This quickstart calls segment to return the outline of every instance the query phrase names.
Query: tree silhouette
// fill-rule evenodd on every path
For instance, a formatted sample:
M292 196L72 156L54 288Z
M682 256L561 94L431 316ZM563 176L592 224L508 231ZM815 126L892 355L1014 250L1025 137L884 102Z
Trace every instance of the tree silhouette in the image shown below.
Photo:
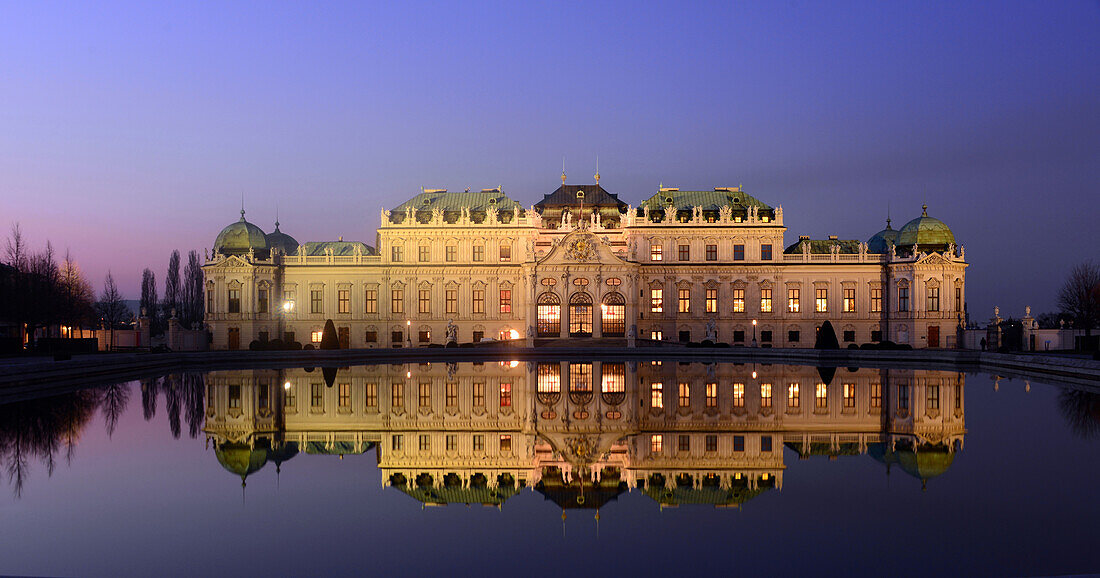
M1074 266L1059 293L1058 302L1062 311L1072 316L1074 320L1074 326L1079 329L1084 329L1086 337L1091 337L1091 330L1100 319L1100 266L1091 261L1087 261Z

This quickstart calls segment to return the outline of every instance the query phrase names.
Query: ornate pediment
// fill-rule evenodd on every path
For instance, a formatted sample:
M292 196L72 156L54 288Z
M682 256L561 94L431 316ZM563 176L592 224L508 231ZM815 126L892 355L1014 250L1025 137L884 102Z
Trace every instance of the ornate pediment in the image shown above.
M919 258L914 264L920 266L937 266L950 265L954 264L952 261L946 258L942 254L936 253L930 253Z
M558 242L544 258L540 260L540 264L595 264L599 263L612 264L626 264L623 260L616 256L608 243L590 232L580 230L567 235Z
M246 260L243 256L235 255L231 255L223 258L212 265L208 265L206 266L221 269L226 269L246 267L252 267L253 265Z

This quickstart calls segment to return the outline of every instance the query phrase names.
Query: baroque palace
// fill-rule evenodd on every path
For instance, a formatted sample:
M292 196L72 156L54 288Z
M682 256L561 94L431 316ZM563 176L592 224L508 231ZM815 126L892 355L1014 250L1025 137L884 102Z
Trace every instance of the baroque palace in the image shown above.
M821 368L807 366L683 363L668 361L622 362L494 361L482 363L411 363L329 368L236 370L211 372L206 382L205 436L219 463L243 482L261 470L310 467L310 458L285 464L300 453L354 458L374 449L382 483L429 505L478 504L498 506L527 487L565 509L598 508L627 491L640 490L662 506L694 504L735 507L768 490L782 489L785 471L784 448L792 449L800 458L866 456L920 480L921 486L950 469L965 439L965 375L953 371Z
M215 349L238 349L266 339L318 343L326 320L334 321L342 348L404 347L519 339L531 346L550 345L561 340L599 339L631 346L669 341L722 343L766 347L813 347L817 330L829 320L842 346L888 340L917 347L955 347L965 311L965 255L948 226L924 212L896 231L889 225L865 241L802 237L786 246L783 207L771 207L734 186L693 192L665 187L633 208L598 184L568 185L563 174L561 186L527 209L497 188L471 192L425 191L382 215L374 245L342 240L299 243L276 226L270 234L242 218L220 232L204 266L206 285L206 323Z

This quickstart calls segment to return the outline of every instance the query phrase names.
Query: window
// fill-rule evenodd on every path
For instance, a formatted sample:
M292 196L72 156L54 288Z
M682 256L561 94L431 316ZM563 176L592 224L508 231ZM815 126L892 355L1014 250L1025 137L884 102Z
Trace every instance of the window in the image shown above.
M403 313L404 307L404 293L403 289L391 289L391 313L395 313L398 314Z
M418 247L418 262L426 262L430 261L430 246L424 245Z
M663 383L659 382L653 382L651 385L651 408L663 408Z
M650 339L654 341L659 341L663 340L663 332L659 330L651 331Z
M796 288L788 288L788 311L792 313L798 313L800 310L800 289Z
M474 407L485 407L485 386L484 382L474 382L472 385L472 403Z
M391 343L396 346L400 346L400 344L404 339L402 331L391 331Z
M399 408L403 407L404 394L403 383L393 383L391 387L391 406L395 408Z
M311 331L311 343L321 343L323 336L323 331L319 330Z
M690 289L686 288L680 288L678 291L678 313L690 313Z
M717 261L718 257L718 250L716 244L707 244L705 247L705 257L706 261Z
M733 435L733 452L744 452L745 448L745 441L743 435Z
M663 249L661 245L655 243L651 245L651 261L663 261L663 255L662 253Z
M788 408L796 408L800 407L800 400L799 383L791 383L788 387Z
M940 386L926 386L926 408L930 410L936 410L940 409Z
M311 385L311 409L319 409L323 408L323 384L315 383Z
M761 342L766 343L772 343L772 330L761 330L760 334L761 336Z
M228 313L240 313L241 302L240 299L240 289L229 288L228 291Z
M760 388L760 392L761 400L760 404L761 408L772 408L772 384L768 383L761 383Z
M679 342L684 343L691 343L691 334L690 330L683 330L678 332L678 336Z
M828 290L825 288L815 288L815 312L828 312Z
M711 408L717 407L717 391L718 387L716 382L712 382L705 385L705 393L706 407Z
M445 289L445 312L448 314L456 314L458 309L457 304L457 289Z
M607 286L612 287L616 287L621 285L621 278L615 277L608 277L605 282Z
M235 409L239 409L241 406L241 387L238 385L230 385L228 393L229 402L228 407Z
M453 434L447 434L445 437L445 447L446 451L457 451L457 435Z
M843 333L843 342L855 342L855 330L844 330Z
M476 330L472 332L472 340L474 343L478 343L482 341L484 337L484 331Z
M652 434L651 437L651 453L663 453L663 436L660 434Z
M422 314L429 314L431 307L431 293L430 289L420 289L418 292L418 312Z
M761 260L766 261L772 261L772 244L761 244Z
M500 299L499 308L501 314L511 314L512 310L512 291L509 289L500 289L499 294Z
M855 293L855 288L843 288L843 312L856 312Z
M319 314L323 313L323 290L319 289L312 289L310 292L310 312L314 314Z
M500 262L510 262L512 259L512 247L510 243L502 243L499 248L499 258Z
M472 289L472 313L479 314L483 314L485 311L485 291L482 289Z
M707 288L705 291L705 311L708 313L716 313L718 310L718 290L714 288Z
M284 389L284 407L288 409L296 408L296 389L292 387L288 389ZM211 393L214 391L211 389Z
M870 306L871 312L878 313L882 311L882 288L870 288Z
M212 287L207 289L207 303L206 308L207 312L213 312L215 308L215 293Z
M605 337L620 337L625 336L626 330L626 321L625 317L626 301L622 294L615 292L605 295L603 304L601 305L602 327L602 332Z
M734 343L743 343L745 340L745 330L736 330L733 332L734 338Z
M604 362L601 366L601 376L602 380L601 389L601 393L621 393L625 392L625 363L612 363Z
M741 288L733 288L733 312L738 313L743 313L745 310L745 289Z
M512 384L509 382L503 382L499 384L500 396L499 405L503 408L512 406Z
M910 392L908 386L899 386L898 408L906 410L909 408L909 398Z
M882 342L882 330L871 330L871 342Z
M817 383L815 390L815 407L821 409L827 408L827 385L823 383Z
M510 434L500 434L499 439L499 450L504 453L511 452L512 448L512 440Z
M772 290L769 288L762 288L761 290L760 311L763 313L770 313L772 310Z
M369 409L376 409L378 406L378 389L376 383L367 383L365 386L365 407Z
M845 383L843 386L843 407L847 409L853 409L856 405L856 385L851 383Z
M955 287L955 311L962 311L963 307L962 306L962 287Z
M690 404L690 385L686 382L680 382L678 389L678 406L681 408L687 408Z
M740 261L745 260L745 246L742 244L734 244L733 259L736 261Z
M257 313L269 313L269 290L265 289L258 289L257 306Z
M718 448L718 436L713 434L705 435L705 452L716 452Z
M445 262L455 262L457 258L457 247L453 245L449 245L445 247Z
M477 262L484 262L484 257L485 249L484 245L476 244L472 246L472 261Z
M745 405L745 387L744 383L733 383L733 401L732 406L736 408L743 408Z
M398 434L393 436L391 440L391 446L393 451L401 451L403 448L403 435Z
M337 290L338 302L338 313L342 313L345 314L350 313L350 291L346 289Z
M663 289L651 289L651 313L659 313L663 312Z
M289 332L284 332L283 339L284 343L290 343L295 341L295 332L291 331L287 331Z
M447 382L445 385L445 401L446 407L451 407L449 408L457 407L458 403L458 384L455 382Z
M909 310L909 287L898 287L898 312L905 312Z
M561 327L561 311L560 298L554 293L547 292L539 296L537 302L537 333L540 337L545 336L556 336L560 335Z
M793 343L798 343L800 340L800 330L788 330L788 342Z
M962 396L961 386L955 384L954 388L953 402L954 400L954 410L961 410Z
M940 293L938 287L927 287L927 310L933 312L940 311Z
M773 452L773 443L772 436L768 435L769 436L761 436L760 441L761 448L761 452Z
M368 314L373 314L377 313L377 308L378 294L377 289L365 289L365 302L364 312Z
M473 437L473 450L479 452L484 450L484 436L481 434L475 434Z
M682 434L678 436L678 451L683 452L690 452L690 436Z
M419 443L419 450L423 452L430 451L431 447L430 440L431 440L430 435L426 434L420 434L418 437Z
M423 408L429 408L431 405L431 382L420 382L418 385L418 407Z
M678 245L678 259L681 261L690 261L690 245Z
M257 396L258 400L257 404L259 408L270 408L270 386L265 383L257 386Z

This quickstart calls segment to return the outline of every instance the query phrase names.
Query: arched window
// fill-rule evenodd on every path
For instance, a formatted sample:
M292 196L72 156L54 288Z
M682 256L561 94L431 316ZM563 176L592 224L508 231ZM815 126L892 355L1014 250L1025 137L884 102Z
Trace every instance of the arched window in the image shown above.
M537 300L537 334L541 337L556 337L560 335L561 327L561 300L555 293L547 292L540 295Z
M569 305L569 313L570 317L569 330L571 336L584 337L591 336L592 332L592 299L590 295L586 293L579 292L572 295Z
M615 292L611 292L604 297L601 309L602 335L606 337L621 337L625 336L625 299L621 293Z

